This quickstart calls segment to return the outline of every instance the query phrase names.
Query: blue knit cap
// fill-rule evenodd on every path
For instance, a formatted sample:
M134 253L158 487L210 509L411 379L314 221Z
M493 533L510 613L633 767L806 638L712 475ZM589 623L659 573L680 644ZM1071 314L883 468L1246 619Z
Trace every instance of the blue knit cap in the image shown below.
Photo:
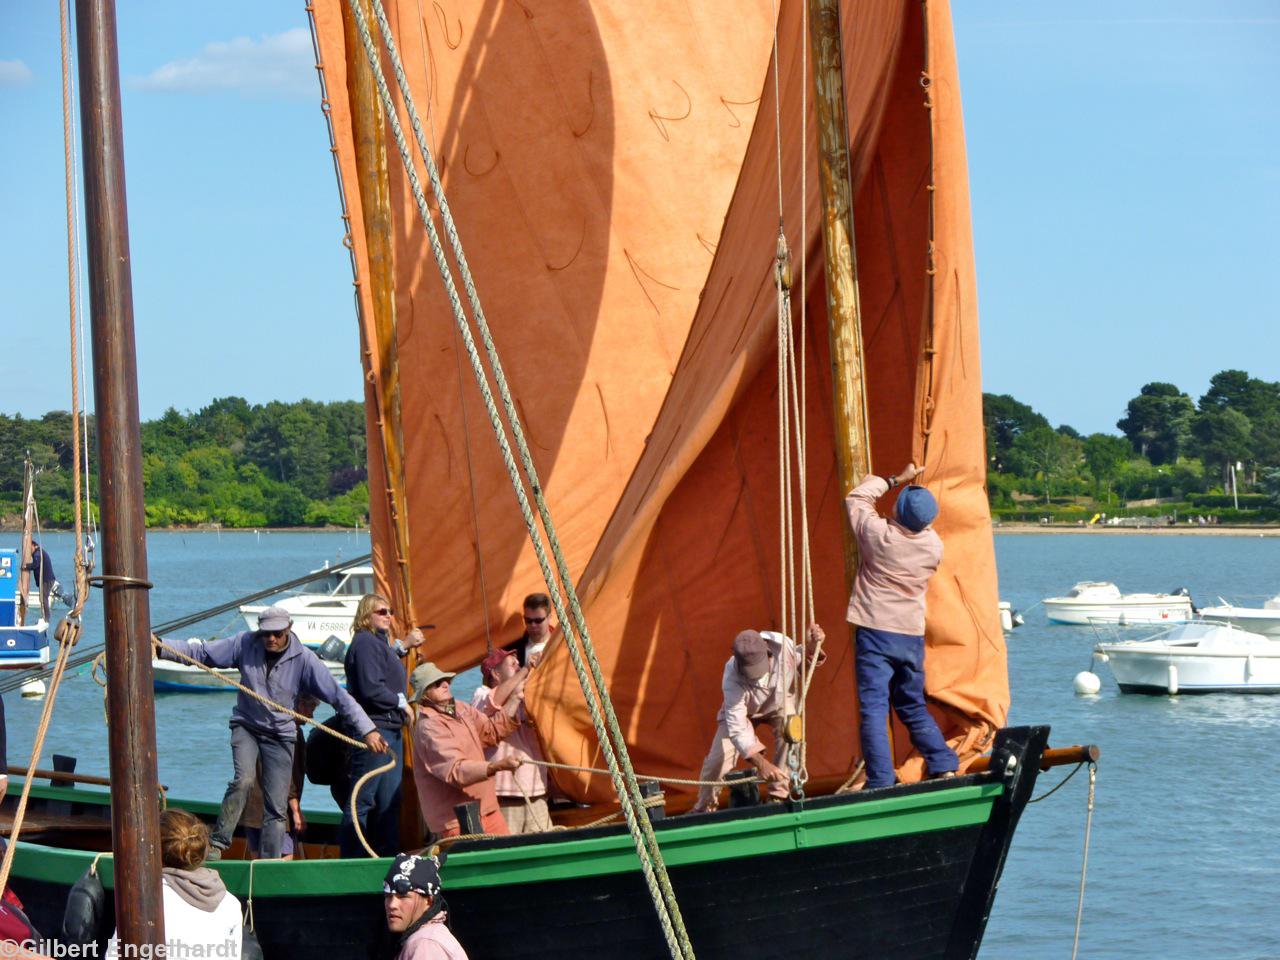
M916 485L908 485L902 490L897 499L895 509L896 518L900 524L915 532L919 532L929 525L937 517L939 510L936 499L926 488Z

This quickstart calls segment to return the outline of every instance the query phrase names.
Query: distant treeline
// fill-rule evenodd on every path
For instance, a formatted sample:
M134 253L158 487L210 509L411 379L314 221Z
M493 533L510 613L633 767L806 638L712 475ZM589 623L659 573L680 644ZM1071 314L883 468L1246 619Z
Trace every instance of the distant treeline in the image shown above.
M194 414L168 409L160 418L142 423L141 431L147 523L152 526L218 524L229 527L364 525L368 519L364 406L354 401L327 403L308 401L252 405L239 396L217 399ZM28 451L37 469L36 496L43 526L66 527L73 519L71 416L65 412L51 412L37 420L0 414L0 518L10 524L20 519L24 456ZM90 465L96 479L95 424L89 419Z
M1223 522L1280 521L1280 383L1262 381L1236 369L1214 375L1208 391L1196 401L1171 383L1155 382L1144 385L1117 422L1120 435L1097 433L1085 437L1066 423L1053 428L1044 416L1008 395L984 394L989 496L996 517L1028 520L1034 515L1073 520L1095 512L1189 516L1212 515ZM1157 500L1163 503L1124 509L1124 501ZM1239 464L1235 472L1236 492L1231 489L1232 466Z

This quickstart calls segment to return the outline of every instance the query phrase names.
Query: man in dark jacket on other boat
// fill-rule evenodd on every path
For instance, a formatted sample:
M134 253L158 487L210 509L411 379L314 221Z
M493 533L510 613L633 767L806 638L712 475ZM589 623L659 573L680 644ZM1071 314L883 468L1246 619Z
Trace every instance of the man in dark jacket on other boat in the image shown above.
M48 555L34 538L31 542L31 561L22 568L31 574L36 583L40 594L43 620L49 620L51 611L50 596L60 594L59 586L54 573L52 562Z
M922 473L913 463L886 479L870 475L846 497L846 506L860 557L846 620L855 626L856 675L860 709L860 734L869 790L896 783L894 760L887 729L890 705L906 727L913 744L923 757L929 777L948 776L956 771L959 759L944 739L925 702L924 641L927 584L942 560L943 543L931 526L938 514L938 503L926 488L909 483ZM893 519L884 519L877 514L876 501L900 483L907 484L897 498Z
M283 607L271 606L260 615L257 631L246 631L232 637L209 641L158 641L155 646L159 657L184 663L178 652L211 668L239 668L243 686L277 704L294 704L301 695L311 695L334 706L347 725L373 752L386 752L387 745L365 712L347 692L339 686L322 661L291 632L291 616ZM210 860L217 859L230 843L261 763L264 812L261 836L261 858L280 858L286 823L288 791L292 773L296 731L294 718L241 691L230 718L234 775L227 788L211 841Z

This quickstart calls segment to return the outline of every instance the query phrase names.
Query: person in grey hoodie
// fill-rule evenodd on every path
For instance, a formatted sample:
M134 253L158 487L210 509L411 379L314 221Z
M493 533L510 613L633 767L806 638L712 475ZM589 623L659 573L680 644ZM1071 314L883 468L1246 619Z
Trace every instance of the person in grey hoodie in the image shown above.
M185 810L171 808L162 812L160 818L160 840L162 859L162 899L167 957L217 957L237 960L241 956L242 936L241 906L235 897L229 894L219 874L204 864L209 845L209 830L199 819ZM118 960L121 953L118 937L113 934L107 946L105 960Z
M214 668L239 668L243 686L278 704L294 704L300 695L310 695L334 706L348 727L374 752L387 752L387 744L361 706L339 686L319 657L296 638L288 610L272 605L259 616L258 629L218 640L165 641L155 638L158 657L183 662L177 652ZM294 718L241 691L230 718L233 777L227 787L212 838L211 860L217 860L230 843L261 764L264 812L261 836L261 858L280 858L285 830L288 792L292 770L296 731Z

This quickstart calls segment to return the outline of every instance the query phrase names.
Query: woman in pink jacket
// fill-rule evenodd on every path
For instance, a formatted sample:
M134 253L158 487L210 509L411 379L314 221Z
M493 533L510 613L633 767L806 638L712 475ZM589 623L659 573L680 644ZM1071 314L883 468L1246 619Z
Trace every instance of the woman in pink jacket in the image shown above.
M943 543L931 525L938 513L937 501L926 488L909 483L922 472L913 463L886 480L870 474L845 500L859 555L859 566L846 619L856 627L856 673L860 710L861 742L869 789L891 786L897 780L887 726L890 705L907 729L912 742L924 759L929 776L945 776L957 770L958 758L947 744L925 703L924 642L927 584L942 560ZM876 501L900 483L907 484L897 498L892 519L878 516Z

